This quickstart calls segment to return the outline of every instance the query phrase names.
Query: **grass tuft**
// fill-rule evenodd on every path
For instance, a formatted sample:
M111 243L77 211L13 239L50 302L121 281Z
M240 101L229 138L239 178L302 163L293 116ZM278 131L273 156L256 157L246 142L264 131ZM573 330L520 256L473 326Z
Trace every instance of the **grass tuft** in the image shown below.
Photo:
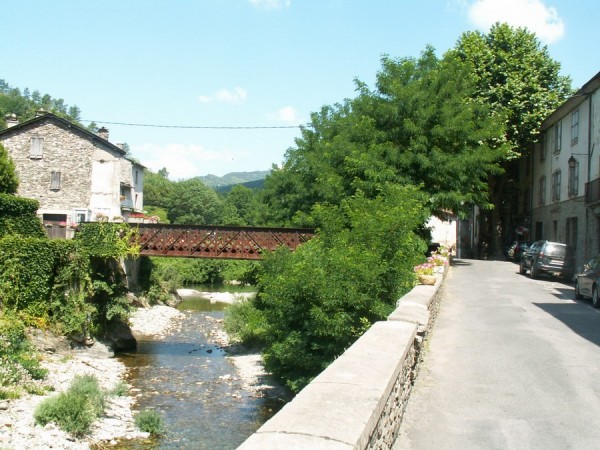
M135 418L135 424L141 431L149 433L153 435L159 435L163 434L163 422L161 417L159 413L153 410L144 410L137 414Z

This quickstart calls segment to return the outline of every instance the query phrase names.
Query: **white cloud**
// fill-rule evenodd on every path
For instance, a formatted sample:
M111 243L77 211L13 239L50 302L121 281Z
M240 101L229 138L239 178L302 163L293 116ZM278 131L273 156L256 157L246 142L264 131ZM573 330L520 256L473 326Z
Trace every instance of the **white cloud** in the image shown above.
M267 115L267 119L276 120L282 122L288 125L301 125L302 119L298 112L294 107L290 106L286 106L273 113Z
M487 32L495 22L505 22L512 26L519 27L525 27L532 32L542 41L548 44L555 42L562 38L565 33L565 25L556 8L547 5L541 0L478 0L468 5L468 19L479 28Z
M241 103L245 101L247 97L247 91L243 88L239 87L235 87L233 90L221 89L208 96L204 95L200 95L198 98L199 101L203 103L219 102L230 103Z
M252 5L256 8L271 10L277 9L288 8L291 4L291 0L249 0Z
M170 180L175 180L186 179L208 173L213 173L215 167L224 165L224 163L231 164L232 161L245 157L249 152L245 151L237 151L225 150L221 151L209 150L200 145L188 144L190 145L172 143L165 145L160 145L151 143L148 143L137 146L132 146L132 152L138 157L144 166L148 167L151 171L156 172L166 166Z

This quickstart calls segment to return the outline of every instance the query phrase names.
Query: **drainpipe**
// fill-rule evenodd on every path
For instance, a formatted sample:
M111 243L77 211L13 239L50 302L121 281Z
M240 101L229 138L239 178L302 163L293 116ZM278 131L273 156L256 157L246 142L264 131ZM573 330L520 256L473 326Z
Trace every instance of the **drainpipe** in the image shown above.
M592 101L593 93L587 94L588 106L588 141L587 176L587 183L590 184L591 170L591 160L593 153L594 147L592 144L592 126L593 122L592 115ZM590 221L590 208L586 206L585 211L585 242L588 242L589 235ZM589 253L589 246L585 244L585 249L584 253L585 255L584 262L588 260L591 256Z

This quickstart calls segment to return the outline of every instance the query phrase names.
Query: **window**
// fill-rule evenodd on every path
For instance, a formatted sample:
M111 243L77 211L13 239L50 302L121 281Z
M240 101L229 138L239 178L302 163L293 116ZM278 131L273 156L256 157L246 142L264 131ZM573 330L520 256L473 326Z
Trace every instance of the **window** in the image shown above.
M88 220L89 214L88 210L84 209L75 209L73 214L73 218L72 222L75 223L79 224L80 223L85 222Z
M35 135L31 137L30 158L33 159L41 159L43 156L43 145L44 139L36 135Z
M59 171L52 171L51 174L51 182L50 189L53 190L60 190L61 188L61 172Z
M566 244L572 246L575 250L577 246L578 224L578 217L571 217L566 219Z
M573 197L578 195L579 173L579 162L575 161L573 162L569 161L568 188L568 193L569 197Z
M538 147L540 156L540 161L545 161L546 157L547 146L549 142L549 138L548 140L546 133L542 137Z
M559 122L553 126L553 150L555 154L560 153L561 149L562 131L561 122Z
M579 111L577 108L571 115L571 143L573 144L577 143L578 138L579 126Z
M138 178L138 170L134 170L134 182L137 187L139 181Z
M539 189L538 196L539 194L538 201L539 205L544 205L546 202L546 178L545 176L541 176L539 180Z
M562 171L558 170L552 174L552 201L559 201L560 199L561 181L561 172Z

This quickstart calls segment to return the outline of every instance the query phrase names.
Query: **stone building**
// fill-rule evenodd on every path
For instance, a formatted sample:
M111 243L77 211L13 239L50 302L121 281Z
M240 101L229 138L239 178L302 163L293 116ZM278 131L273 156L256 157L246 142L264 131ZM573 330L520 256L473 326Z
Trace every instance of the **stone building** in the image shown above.
M541 144L536 144L531 155L532 171L532 240L544 239L562 242L572 245L576 252L577 266L581 266L592 257L600 253L600 71L571 97L558 108L541 124Z
M14 115L7 118L7 128L0 132L0 141L12 159L20 182L17 195L38 200L40 205L38 213L51 236L70 237L74 233L73 229L79 222L100 220L117 221L139 221L143 208L143 185L144 167L128 158L122 147L109 142L108 130L101 128L97 135L51 113L44 113L31 120L19 123Z

